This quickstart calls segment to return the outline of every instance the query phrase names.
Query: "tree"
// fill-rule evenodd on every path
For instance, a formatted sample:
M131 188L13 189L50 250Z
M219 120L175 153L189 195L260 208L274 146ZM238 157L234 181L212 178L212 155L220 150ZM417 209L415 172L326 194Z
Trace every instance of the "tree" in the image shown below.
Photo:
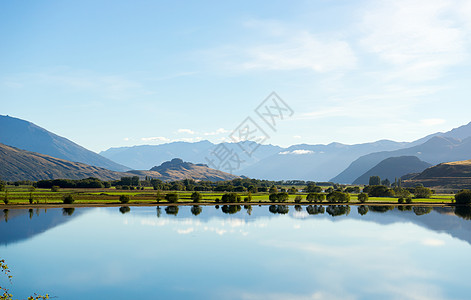
M312 182L310 182L309 184L308 182L307 188L306 186L305 192L310 193L318 193L322 192L322 188L318 186L316 186L316 184Z
M288 191L289 194L296 194L298 191L299 190L294 187L291 187Z
M273 193L269 195L269 200L273 202L284 202L288 200L289 198L289 197L288 193L284 192L279 192L281 193Z
M381 182L382 185L389 187L391 184L389 180L390 179L385 178L387 179L385 179L382 181Z
M414 194L415 198L430 198L432 194L432 191L428 188L422 186L418 186L414 188Z
M166 214L171 215L177 216L179 209L179 207L177 206L167 206L165 209Z
M368 206L362 205L360 205L360 207L359 205L357 209L358 213L358 214L362 215L366 215L367 214L369 210Z
M395 195L393 190L385 186L379 185L374 185L376 186L371 186L368 191L368 196L371 197L392 197Z
M193 202L200 202L202 199L202 195L198 192L194 192L191 194L191 198Z
M122 214L126 214L127 213L131 211L129 210L131 210L129 206L123 206L119 208L119 210Z
M174 203L178 202L179 198L179 194L177 193L167 193L165 196L165 198L168 202L173 203Z
M51 192L58 192L60 188L59 186L52 186L51 188Z
M364 193L362 193L358 195L358 201L362 203L366 202L368 199L368 194Z
M326 195L321 193L310 193L306 196L306 200L310 203L315 202L321 202L326 199Z
M455 200L456 204L471 204L471 190L462 190L455 195Z
M302 197L300 196L296 196L294 200L295 203L300 203L302 201Z
M369 185L372 186L377 185L381 185L381 180L379 176L371 176L369 179Z
M244 198L244 202L251 202L252 200L252 196L251 192L248 192L247 196Z
M70 204L74 203L75 200L74 197L71 194L63 196L63 203L66 204Z
M327 201L332 202L349 202L350 200L350 196L349 194L337 191L332 191L334 192L329 193L326 198L327 198Z
M122 203L128 203L130 200L130 196L128 195L120 195L119 200Z
M227 193L223 194L221 198L221 202L226 203L232 203L241 202L241 196L236 193L232 193L231 191L231 193Z
M274 185L270 188L269 193L271 194L278 193L278 190Z
M6 185L5 186L5 182L0 180L0 191L3 191L4 190Z

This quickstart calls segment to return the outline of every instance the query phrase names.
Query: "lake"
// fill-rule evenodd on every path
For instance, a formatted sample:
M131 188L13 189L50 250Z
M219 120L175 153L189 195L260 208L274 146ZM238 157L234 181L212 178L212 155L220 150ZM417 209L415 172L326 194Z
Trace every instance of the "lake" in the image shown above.
M1 284L7 286L16 298L24 298L35 293L47 293L60 299L469 299L471 292L471 223L467 209L455 215L453 208L416 208L409 210L395 208L346 206L332 207L257 206L247 207L182 206L177 208L127 207L16 210L0 211L0 255L10 267L13 276L12 285L1 278Z

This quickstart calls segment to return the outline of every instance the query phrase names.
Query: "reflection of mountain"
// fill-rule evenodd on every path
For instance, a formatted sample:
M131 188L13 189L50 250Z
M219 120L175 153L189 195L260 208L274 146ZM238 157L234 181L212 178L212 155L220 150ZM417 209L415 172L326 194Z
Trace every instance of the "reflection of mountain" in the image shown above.
M0 245L7 245L29 239L46 231L69 221L88 210L86 209L75 209L71 215L71 211L62 211L64 210L55 208L53 209L30 209L18 209L0 210Z

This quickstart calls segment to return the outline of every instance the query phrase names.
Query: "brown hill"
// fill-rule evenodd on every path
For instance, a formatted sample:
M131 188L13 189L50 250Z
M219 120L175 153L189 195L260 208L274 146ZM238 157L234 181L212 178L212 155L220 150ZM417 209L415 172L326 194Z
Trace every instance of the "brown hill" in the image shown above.
M125 172L118 172L77 162L72 162L42 154L18 149L0 143L0 179L8 181L30 180L34 181L48 179L79 179L93 177L103 180L113 180L128 176L139 176L143 178L147 176L165 181L169 181L187 179L216 181L233 179L239 177L218 170L212 169L205 165L184 162L180 159L174 159L169 162L164 162L161 166L155 167L148 171L141 171L137 170Z
M427 187L441 187L453 189L460 189L471 188L471 160L464 160L466 161L461 161L442 163L424 170L423 172L403 182L407 186L413 186L418 184L422 184Z
M69 179L80 179L89 177L93 177L105 180L109 180L118 179L129 174L120 172L112 171L102 168L56 158L46 155L28 151L22 150L2 144L0 144L0 178L7 181L28 180L56 179L60 178Z
M218 181L235 179L240 177L238 176L210 168L204 164L194 164L189 162L185 162L179 158L175 158L170 161L165 162L158 166L151 168L150 171L129 171L129 173L133 173L140 176L149 176L160 179L165 181L189 179L200 180ZM160 177L155 175L160 174Z

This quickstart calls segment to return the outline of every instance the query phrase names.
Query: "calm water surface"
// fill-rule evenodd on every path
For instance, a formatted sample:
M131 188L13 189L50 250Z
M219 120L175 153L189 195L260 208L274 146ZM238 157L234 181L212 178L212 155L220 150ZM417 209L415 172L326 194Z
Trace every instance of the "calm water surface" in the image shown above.
M420 208L408 211L370 207L359 212L357 207L328 209L316 207L254 207L250 209L223 207L179 207L178 210L152 207L52 209L0 211L0 257L5 259L12 270L13 283L9 286L16 298L25 298L34 292L49 293L61 299L469 299L471 294L471 221L456 216L451 208L428 209Z

